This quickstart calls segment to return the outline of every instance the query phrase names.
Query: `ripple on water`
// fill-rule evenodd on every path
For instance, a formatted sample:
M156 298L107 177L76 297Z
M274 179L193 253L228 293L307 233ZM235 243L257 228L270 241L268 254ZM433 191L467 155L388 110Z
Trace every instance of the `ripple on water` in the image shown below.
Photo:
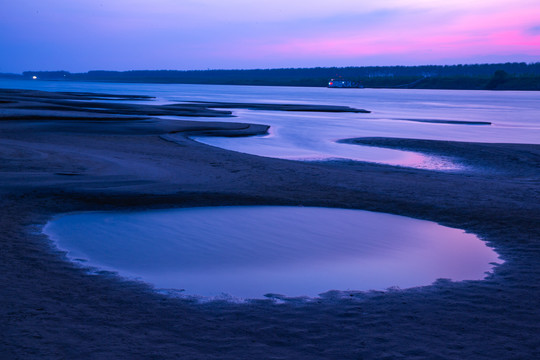
M44 229L60 249L67 251L70 259L86 259L85 265L118 272L121 276L140 279L161 288L184 290L185 294L212 296L227 294L243 298L260 298L269 292L290 296L314 296L330 290L359 290L384 289L394 286L405 288L430 284L438 278L448 278L456 281L482 279L498 258L496 253L474 235L426 221L386 214L344 209L307 207L259 206L238 206L234 207L209 207L127 212L92 212L62 215L49 222Z

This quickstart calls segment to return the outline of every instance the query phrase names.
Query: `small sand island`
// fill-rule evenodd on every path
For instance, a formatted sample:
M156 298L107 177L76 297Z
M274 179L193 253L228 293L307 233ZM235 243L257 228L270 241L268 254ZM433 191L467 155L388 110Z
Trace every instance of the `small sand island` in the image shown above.
M0 276L3 286L0 294L1 328L0 358L11 359L103 358L108 359L264 359L268 358L297 359L512 359L540 357L540 314L537 300L540 296L540 145L475 143L391 138L342 139L348 143L418 151L457 158L478 170L464 173L432 171L361 162L302 162L254 156L204 145L188 138L193 134L216 136L247 136L267 133L267 125L220 122L220 118L234 116L228 109L243 108L258 110L354 112L362 113L367 110L328 106L207 102L155 105L149 97L0 89L0 169L1 233ZM368 210L428 220L477 234L498 252L504 262L483 280L456 282L440 279L430 286L384 291L333 291L313 300L276 297L239 303L224 301L202 303L160 294L144 283L124 280L109 272L90 272L67 260L66 254L55 249L40 228L59 212L137 210L222 205L273 205L330 207ZM170 120L161 116L191 116L193 120ZM170 134L184 134L181 140L169 141ZM198 122L197 117L213 117L213 121Z

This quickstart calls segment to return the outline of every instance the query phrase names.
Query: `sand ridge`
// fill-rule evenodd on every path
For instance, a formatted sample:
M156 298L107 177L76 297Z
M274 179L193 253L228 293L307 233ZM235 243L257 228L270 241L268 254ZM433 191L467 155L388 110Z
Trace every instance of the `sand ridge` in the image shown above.
M138 119L117 120L125 115L99 114L103 119L97 122L57 108L49 119L9 118L17 104L17 116L24 116L25 106L54 96L63 101L66 94L19 92L16 99L1 91L0 150L1 252L0 259L0 359L47 359L70 358L93 359L213 359L465 359L540 358L540 314L537 300L540 296L540 173L535 166L540 160L540 145L479 144L435 141L411 142L385 139L371 140L391 146L414 148L464 159L494 171L447 173L357 162L331 162L311 163L265 158L223 150L192 141L187 137L177 142L166 141L167 133L200 131L238 136L266 132L267 126L212 122L184 122L159 119L136 111ZM491 244L506 262L485 280L455 283L442 280L429 287L383 292L336 292L312 302L288 299L279 304L264 300L241 304L218 302L199 304L154 293L146 284L124 281L109 273L91 274L65 260L65 256L54 249L38 227L56 214L71 211L132 209L244 204L326 206L372 210L430 220L476 233ZM22 99L26 94L34 99Z

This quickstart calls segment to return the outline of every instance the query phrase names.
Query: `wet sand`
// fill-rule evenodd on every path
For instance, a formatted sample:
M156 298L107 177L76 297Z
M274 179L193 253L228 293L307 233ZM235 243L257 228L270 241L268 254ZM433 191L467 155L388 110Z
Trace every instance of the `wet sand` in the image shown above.
M150 359L503 359L540 357L540 313L539 308L540 288L540 145L486 144L398 139L355 139L375 145L431 152L461 159L479 171L445 173L357 162L332 162L308 163L258 157L214 148L185 138L177 144L167 140L167 134L182 132L240 136L267 132L267 126L219 122L219 116L231 116L228 112L210 109L201 104L184 104L163 109L147 105L133 106L107 105L93 108L75 101L93 97L92 104L105 96L60 94L0 91L0 240L2 251L0 255L0 358L13 359ZM451 282L443 279L428 287L382 292L335 292L313 302L285 298L281 304L265 299L243 304L226 302L198 303L157 294L145 284L125 281L109 273L91 274L66 260L65 255L54 250L38 229L57 213L88 210L117 210L239 204L326 206L379 211L434 221L478 234L500 253L505 262L483 281ZM151 118L157 113L179 114L183 111L196 116L216 116L216 122L174 121Z

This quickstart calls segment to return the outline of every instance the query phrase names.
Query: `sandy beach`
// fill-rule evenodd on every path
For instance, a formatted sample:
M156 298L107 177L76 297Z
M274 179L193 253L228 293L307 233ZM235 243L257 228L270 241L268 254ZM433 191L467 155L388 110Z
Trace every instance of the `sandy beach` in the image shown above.
M218 117L231 117L229 110L210 108L213 103L195 103L172 105L132 105L105 101L107 95L52 93L17 90L0 90L0 222L1 230L0 279L0 359L456 359L540 359L540 173L540 145L497 144L378 138L344 140L353 143L418 151L452 157L472 168L462 172L441 172L359 162L301 162L259 157L207 146L189 139L190 134L237 136L264 134L269 128L263 124L220 123ZM66 260L66 255L57 251L39 229L55 214L75 211L120 210L219 205L262 205L323 206L370 210L428 220L477 234L498 252L505 262L484 280L457 282L441 280L430 286L383 292L335 292L310 302L290 298L277 303L269 299L240 304L223 301L201 303L157 294L146 284L126 281L110 273L92 274ZM362 109L310 107L309 111L353 112ZM194 121L165 120L154 117L165 115L194 116ZM186 134L181 140L170 141L168 134ZM214 117L215 121L196 122L197 116ZM276 105L276 110L298 110Z

